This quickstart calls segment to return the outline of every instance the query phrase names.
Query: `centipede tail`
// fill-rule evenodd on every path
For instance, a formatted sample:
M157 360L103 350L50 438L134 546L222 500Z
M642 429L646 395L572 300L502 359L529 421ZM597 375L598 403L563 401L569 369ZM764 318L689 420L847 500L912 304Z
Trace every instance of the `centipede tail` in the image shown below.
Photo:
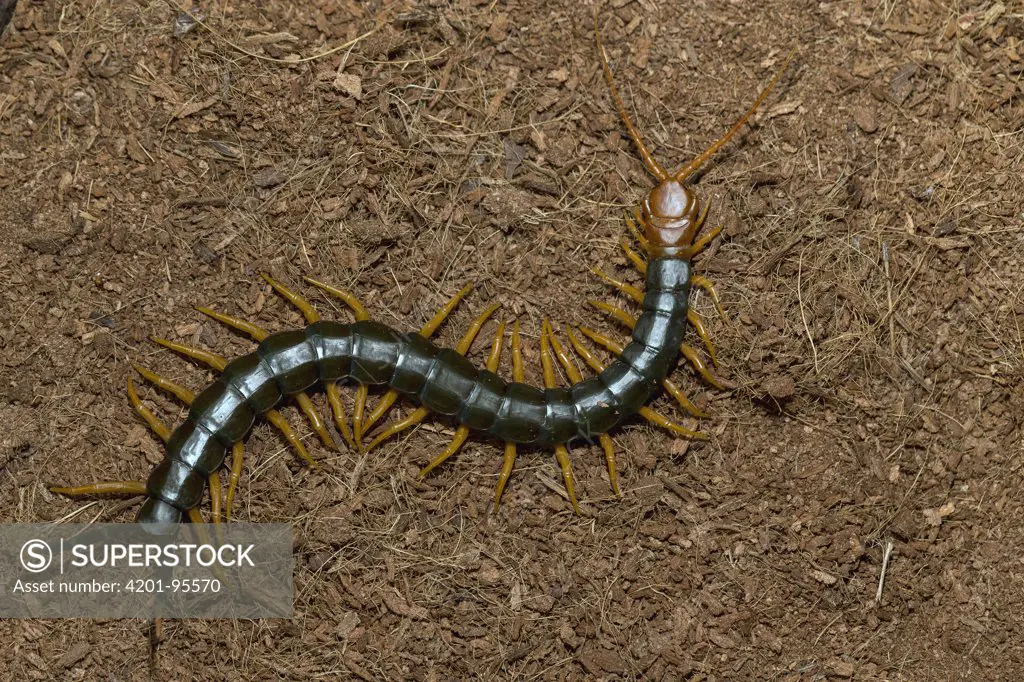
M204 307L198 311L253 338L257 349L230 362L216 354L158 338L155 342L214 368L220 376L197 395L141 366L135 368L145 379L190 405L186 419L171 431L142 403L129 379L129 398L135 410L166 444L164 459L152 470L146 482L124 481L54 489L68 495L110 492L146 495L136 518L154 532L164 532L183 519L203 520L197 508L207 486L211 488L211 520L230 519L244 457L242 442L258 417L272 422L311 467L315 463L277 408L286 398L295 400L326 447L337 446L307 393L322 386L339 432L350 448L366 452L433 413L453 422L457 430L449 446L422 469L421 478L451 457L475 431L504 444L504 455L493 500L496 511L513 471L519 445L532 445L554 453L572 508L580 510L575 481L568 445L601 443L612 491L618 497L620 489L615 450L608 433L636 415L683 438L706 439L706 434L681 426L648 405L663 389L692 417L706 417L669 378L681 355L712 387L728 388L684 337L691 326L716 366L718 356L702 317L688 305L692 286L706 293L721 316L725 313L712 283L692 270L691 261L721 233L721 226L704 231L710 205L688 183L695 172L737 133L778 82L791 56L739 122L675 174L657 161L627 113L616 88L609 60L597 34L601 67L620 118L656 185L625 221L642 254L625 239L620 245L629 263L645 280L642 288L595 270L595 274L627 298L626 306L640 306L638 315L599 300L591 303L632 332L625 346L584 326L577 331L612 354L607 364L590 351L570 326L565 329L571 350L563 347L546 318L541 325L540 352L543 386L525 384L519 322L515 321L511 334L512 382L498 375L505 325L498 324L484 368L477 368L466 356L473 341L499 305L492 305L476 318L454 349L440 348L430 338L472 288L466 285L417 332L400 332L370 319L369 311L353 294L307 277L306 282L347 304L356 320L350 323L324 320L307 299L265 274L262 279L303 314L305 328L272 333L250 322ZM379 428L364 450L363 439L401 396L418 404L417 409L403 419ZM356 385L350 430L340 385ZM386 391L372 411L366 412L369 389L378 386ZM595 373L584 379L569 353L575 351ZM226 496L219 473L231 452ZM560 365L570 385L560 387L555 367Z

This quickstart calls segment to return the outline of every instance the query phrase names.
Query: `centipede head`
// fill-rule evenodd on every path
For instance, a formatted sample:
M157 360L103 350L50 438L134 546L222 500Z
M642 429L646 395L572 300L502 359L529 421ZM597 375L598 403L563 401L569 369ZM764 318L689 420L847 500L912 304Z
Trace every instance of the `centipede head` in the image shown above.
M643 229L644 246L651 256L689 258L693 253L692 247L707 214L707 206L702 203L694 190L687 185L687 180L731 139L750 118L764 101L777 83L792 59L793 53L789 55L778 72L763 90L748 111L723 135L697 157L675 173L669 173L650 153L626 111L616 87L595 20L595 32L604 74L621 117L649 172L659 181L648 194L637 215Z

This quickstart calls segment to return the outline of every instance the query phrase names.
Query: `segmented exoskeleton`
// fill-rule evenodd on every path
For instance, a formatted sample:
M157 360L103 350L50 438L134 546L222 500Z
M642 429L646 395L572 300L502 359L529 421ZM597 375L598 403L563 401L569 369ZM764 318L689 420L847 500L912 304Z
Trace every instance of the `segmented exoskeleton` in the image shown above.
M495 499L496 507L512 471L518 443L553 447L572 506L577 507L573 476L566 443L598 441L604 450L612 489L618 495L614 450L607 433L636 413L682 436L703 439L703 435L678 425L645 406L662 386L693 416L704 416L667 377L681 353L708 382L721 386L694 348L682 342L688 325L693 327L715 361L714 351L700 317L688 306L691 286L704 288L721 311L712 283L692 272L691 261L722 230L719 226L698 239L709 210L685 181L733 136L767 97L785 66L764 89L748 112L723 136L677 173L671 175L651 155L625 110L598 37L602 67L621 118L645 165L659 183L627 222L647 257L647 261L623 241L625 255L645 276L644 291L597 273L643 307L639 318L602 302L593 304L633 330L626 348L587 328L575 330L616 355L612 363L604 367L570 327L565 330L572 347L597 374L584 380L545 319L540 340L544 388L524 384L518 322L512 333L513 382L496 375L503 344L505 324L499 324L485 369L477 369L464 355L496 306L489 308L475 321L456 349L439 348L428 339L470 289L462 289L420 332L399 332L370 319L367 311L351 294L307 278L310 283L346 301L357 319L351 324L323 320L308 301L266 276L267 283L303 311L308 327L271 334L243 320L202 308L198 310L247 334L260 343L255 351L229 362L218 355L161 339L154 341L217 369L221 376L198 395L137 365L140 375L191 405L187 419L172 432L142 405L129 378L129 397L135 409L166 442L166 456L145 482L127 481L53 490L66 494L116 492L146 495L137 519L157 531L178 523L186 512L199 521L197 508L209 483L213 520L220 521L221 487L219 472L232 450L226 505L228 518L242 462L242 442L258 416L270 420L308 463L315 464L276 407L285 397L294 397L326 445L334 443L305 393L316 385L324 387L339 431L352 448L363 449L364 436L401 394L422 406L405 419L380 431L367 448L422 420L430 412L451 417L459 426L452 444L421 471L423 476L451 456L474 429L507 444ZM351 431L341 402L339 381L358 385ZM368 386L386 386L390 389L372 413L365 414ZM567 388L556 386L553 354L573 384Z

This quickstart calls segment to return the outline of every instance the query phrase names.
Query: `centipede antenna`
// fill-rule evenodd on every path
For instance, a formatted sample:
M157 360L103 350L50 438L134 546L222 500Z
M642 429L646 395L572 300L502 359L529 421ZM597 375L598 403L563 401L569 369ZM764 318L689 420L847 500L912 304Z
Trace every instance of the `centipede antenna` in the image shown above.
M776 74L760 94L754 103L746 113L721 137L696 158L689 163L674 175L673 179L681 183L687 179L726 144L742 127L762 104L777 84L795 56L795 49L789 54Z
M495 512L499 511L501 498L513 471L517 453L517 445L513 442L507 442L504 449L502 466L495 491L494 502L494 508ZM525 381L525 375L518 318L513 325L511 344L512 369L513 381L521 383Z
M614 79L600 35L599 28L595 18L595 37L605 78L609 86L614 101L618 109L621 118L632 140L637 147L642 160L650 173L660 181L668 180L670 176L666 170L657 162L644 143L642 138L629 116L615 84Z

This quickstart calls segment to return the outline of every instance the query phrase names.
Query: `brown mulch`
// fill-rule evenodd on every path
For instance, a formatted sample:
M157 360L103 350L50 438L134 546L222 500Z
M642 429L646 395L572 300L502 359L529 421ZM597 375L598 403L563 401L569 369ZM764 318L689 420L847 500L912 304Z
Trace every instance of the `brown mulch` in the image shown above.
M170 2L22 1L0 44L0 522L130 520L135 507L108 500L69 500L49 493L47 484L142 478L163 453L127 403L123 387L135 360L197 390L212 378L207 371L149 343L151 333L235 356L253 345L192 310L205 304L276 330L302 325L302 318L258 278L263 271L309 294L326 316L349 319L344 308L301 283L306 274L354 291L380 321L414 330L468 280L477 287L438 335L449 346L488 302L502 302L499 319L522 321L530 381L541 382L537 350L540 319L590 325L621 340L623 331L585 303L595 297L630 307L589 272L593 266L639 285L619 247L624 215L651 186L602 80L593 34L595 10L625 101L659 160L676 167L696 155L737 119L795 46L796 59L755 121L706 168L696 185L726 230L695 266L716 283L730 318L718 320L706 295L692 301L709 324L730 391L711 390L681 367L677 381L713 415L699 424L712 440L689 443L639 421L616 434L623 499L613 499L599 448L572 451L583 513L572 514L550 452L523 451L499 512L491 507L502 447L475 438L424 483L415 474L450 441L452 425L432 418L365 457L324 447L292 407L284 410L322 467L306 469L264 423L253 432L236 510L240 520L291 522L296 527L295 618L275 621L171 621L152 668L144 621L0 621L0 666L11 679L777 679L1015 679L1024 666L1022 419L1024 412L1024 144L1024 18L1011 2L656 2L618 0L583 6L577 2L199 2L195 21ZM143 398L169 423L183 417L182 406L146 387ZM494 327L488 325L471 353L481 363ZM676 420L685 416L663 397L654 406Z

